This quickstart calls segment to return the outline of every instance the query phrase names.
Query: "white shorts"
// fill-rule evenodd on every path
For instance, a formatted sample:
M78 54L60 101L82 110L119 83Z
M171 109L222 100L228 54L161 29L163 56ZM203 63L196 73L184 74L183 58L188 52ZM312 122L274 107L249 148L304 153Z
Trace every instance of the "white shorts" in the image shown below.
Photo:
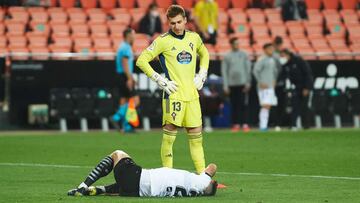
M259 87L258 92L259 102L261 106L264 105L269 105L276 106L277 104L277 98L275 94L274 88L260 89Z

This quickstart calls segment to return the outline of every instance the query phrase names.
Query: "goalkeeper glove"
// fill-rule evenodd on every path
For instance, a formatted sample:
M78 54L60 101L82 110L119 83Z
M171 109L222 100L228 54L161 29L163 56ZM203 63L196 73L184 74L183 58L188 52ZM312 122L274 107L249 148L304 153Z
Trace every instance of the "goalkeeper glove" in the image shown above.
M195 87L199 90L201 90L203 86L204 82L205 83L207 76L207 70L200 68L200 69L199 73L196 74L194 80Z
M177 90L177 83L174 81L168 80L168 79L163 77L159 74L155 72L151 77L151 79L155 82L156 82L160 89L164 90L167 94L171 95L171 94L176 92Z

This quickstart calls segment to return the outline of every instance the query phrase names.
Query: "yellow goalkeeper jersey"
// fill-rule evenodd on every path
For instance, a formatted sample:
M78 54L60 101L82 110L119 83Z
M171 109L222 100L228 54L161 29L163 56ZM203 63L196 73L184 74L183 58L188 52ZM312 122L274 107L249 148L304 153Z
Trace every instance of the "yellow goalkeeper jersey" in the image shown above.
M136 65L149 77L153 76L154 71L148 63L158 56L160 61L161 66L166 76L169 80L175 81L178 85L178 90L174 94L168 95L165 93L164 97L183 101L190 101L199 97L198 92L194 85L194 79L196 68L197 55L200 55L200 68L208 69L209 63L209 54L200 37L197 33L186 30L183 36L175 35L171 30L157 37L149 47L142 52L138 59Z

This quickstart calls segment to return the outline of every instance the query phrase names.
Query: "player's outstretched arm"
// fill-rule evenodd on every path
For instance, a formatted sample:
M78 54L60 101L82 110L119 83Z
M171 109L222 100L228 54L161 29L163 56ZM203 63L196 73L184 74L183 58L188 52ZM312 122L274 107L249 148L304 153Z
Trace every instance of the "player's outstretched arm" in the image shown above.
M206 81L209 64L209 54L207 49L203 43L201 42L200 42L201 44L197 51L200 57L200 68L199 72L195 75L194 81L195 87L199 90L201 90L205 81Z

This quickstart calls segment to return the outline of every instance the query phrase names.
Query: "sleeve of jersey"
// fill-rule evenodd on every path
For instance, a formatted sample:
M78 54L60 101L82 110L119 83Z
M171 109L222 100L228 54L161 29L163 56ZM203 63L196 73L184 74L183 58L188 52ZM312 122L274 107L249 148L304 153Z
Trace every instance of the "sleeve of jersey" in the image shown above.
M209 53L206 47L203 43L200 37L198 35L199 40L199 44L198 49L197 51L200 57L200 69L203 69L208 70L209 66Z
M149 63L151 61L162 52L159 38L157 38L151 45L144 50L142 52L138 58L136 64L148 77L151 77L154 73L155 72Z

